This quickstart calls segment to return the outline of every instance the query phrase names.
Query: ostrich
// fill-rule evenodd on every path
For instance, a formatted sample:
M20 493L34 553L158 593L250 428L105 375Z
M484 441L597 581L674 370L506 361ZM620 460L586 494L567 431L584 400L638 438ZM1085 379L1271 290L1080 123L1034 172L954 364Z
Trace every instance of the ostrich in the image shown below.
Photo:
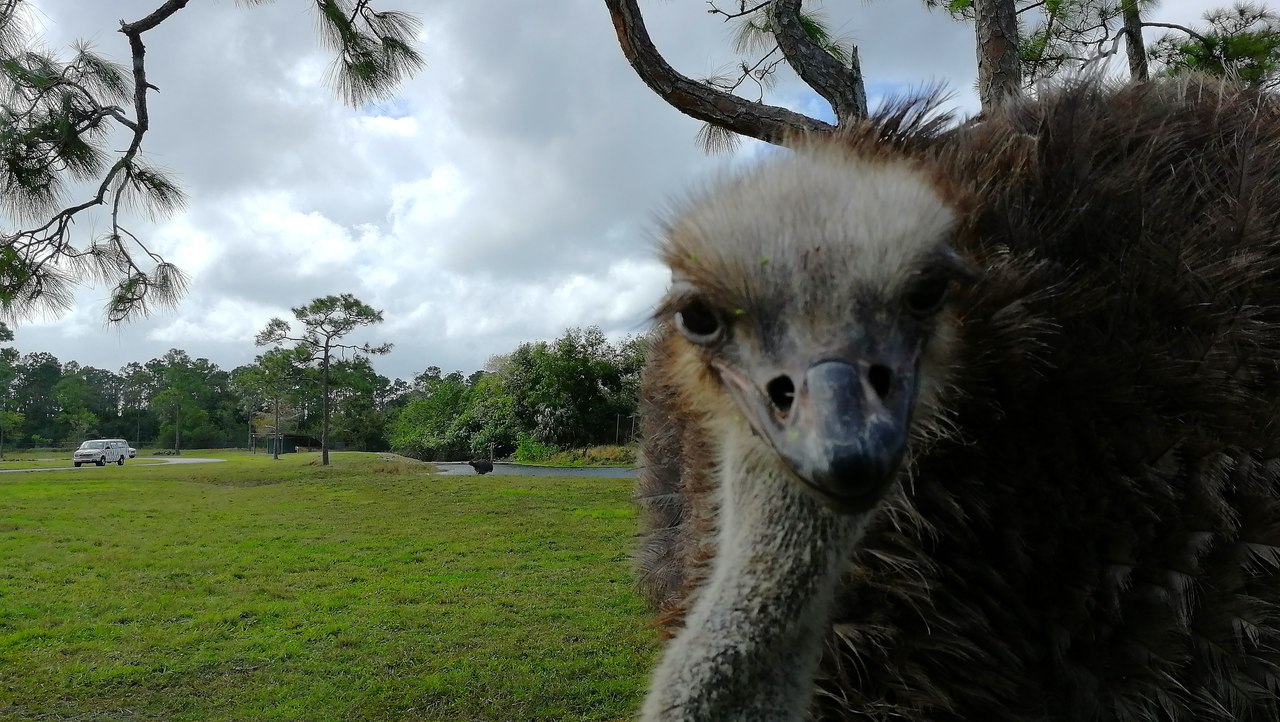
M662 256L674 279L656 314L657 330L643 386L645 442L638 493L647 523L637 558L642 587L659 610L667 640L641 713L642 720L873 720L1018 722L1277 720L1280 683L1280 101L1205 78L1116 87L1083 81L956 128L929 97L902 101L840 139L800 141L797 150L701 194L678 209L664 227Z

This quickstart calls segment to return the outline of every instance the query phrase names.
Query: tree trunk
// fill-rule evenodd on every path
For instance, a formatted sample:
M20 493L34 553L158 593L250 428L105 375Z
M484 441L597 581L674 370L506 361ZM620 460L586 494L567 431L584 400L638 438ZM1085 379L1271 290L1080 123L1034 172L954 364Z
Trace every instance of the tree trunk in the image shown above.
M279 460L280 447L282 440L280 432L280 400L278 396L274 402L274 409L275 423L273 429L273 460Z
M1142 20L1137 0L1122 0L1121 4L1126 38L1126 47L1131 80L1138 82L1146 82L1149 78L1148 59L1142 36Z
M1018 50L1018 32L1015 0L974 0L975 22L977 37L978 89L983 110L988 111L1010 98L1016 97L1021 92L1021 71Z
M180 438L181 416L180 407L175 410L175 443L174 448L175 454L180 454Z
M330 406L329 391L329 350L326 345L322 362L322 433L321 437L322 447L322 466L329 465L329 454L328 441Z

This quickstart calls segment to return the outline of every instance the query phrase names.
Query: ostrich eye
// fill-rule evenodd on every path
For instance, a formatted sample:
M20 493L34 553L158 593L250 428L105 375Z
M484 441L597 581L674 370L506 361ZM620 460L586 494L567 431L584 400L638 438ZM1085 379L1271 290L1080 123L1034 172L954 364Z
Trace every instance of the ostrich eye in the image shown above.
M700 300L693 300L683 307L675 314L675 319L678 330L692 342L706 345L719 339L723 332L722 323L714 311Z
M941 274L930 274L917 279L905 297L906 308L913 314L920 316L928 316L934 314L941 308L951 284L951 278Z

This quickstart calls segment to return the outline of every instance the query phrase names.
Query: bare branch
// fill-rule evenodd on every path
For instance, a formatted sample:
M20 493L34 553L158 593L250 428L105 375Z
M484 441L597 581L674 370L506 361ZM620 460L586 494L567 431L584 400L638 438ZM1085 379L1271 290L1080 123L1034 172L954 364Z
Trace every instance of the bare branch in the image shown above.
M144 32L155 27L169 17L186 6L190 0L168 0L162 7L135 23L121 23L120 32L127 36L131 48L134 80L135 124L134 137L124 157L117 164L117 168L122 167L135 156L141 145L143 135L149 128L149 115L146 96L147 90L154 88L146 80L145 57L146 50L141 37Z
M730 81L715 77L705 79L704 82L727 92L732 92L738 89L746 80L751 79L756 83L759 91L757 101L762 102L767 79L778 65L786 59L780 58L769 61L776 54L780 52L780 48L776 46L749 67L744 62L741 67L741 72L735 80Z
M707 12L710 14L720 15L724 17L725 21L751 15L769 6L774 0L766 0L749 8L745 8L745 3L740 3L740 12L732 13L722 10L716 6L714 2L708 0L707 4L710 8Z
M154 28L187 5L190 0L168 0L163 5L143 18L132 23L121 22L121 32L127 35L139 35Z
M1212 44L1209 39L1193 30L1185 26L1177 24L1171 23L1151 22L1143 21L1140 27L1157 27L1177 30L1186 34L1206 45Z
M1090 67L1114 55L1118 52L1120 41L1127 37L1126 31L1122 29L1113 37L1105 37L1097 41L1096 46L1098 49L1096 53L1085 61L1081 67L1081 72L1088 71ZM1103 47L1109 40L1111 44L1110 48L1104 50Z

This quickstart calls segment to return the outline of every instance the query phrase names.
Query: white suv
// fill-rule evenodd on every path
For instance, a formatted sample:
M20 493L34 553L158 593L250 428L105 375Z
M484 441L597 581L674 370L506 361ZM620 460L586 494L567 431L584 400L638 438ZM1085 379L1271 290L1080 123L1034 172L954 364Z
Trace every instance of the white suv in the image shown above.
M85 441L73 454L73 461L76 468L85 463L93 463L99 466L104 466L111 461L122 466L129 454L129 448L127 442L122 439L101 439Z

